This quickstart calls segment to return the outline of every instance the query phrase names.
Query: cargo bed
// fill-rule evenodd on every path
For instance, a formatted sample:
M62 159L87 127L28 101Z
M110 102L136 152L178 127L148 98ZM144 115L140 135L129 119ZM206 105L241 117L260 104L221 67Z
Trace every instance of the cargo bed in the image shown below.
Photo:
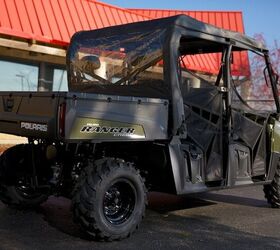
M109 141L144 140L167 139L168 115L168 101L164 99L154 98L119 96L69 92L44 93L32 92L34 93L18 92L9 93L7 92L0 92L0 133L4 133L33 138L47 139L51 141L57 140L62 141L74 142L78 140L90 141L95 140Z

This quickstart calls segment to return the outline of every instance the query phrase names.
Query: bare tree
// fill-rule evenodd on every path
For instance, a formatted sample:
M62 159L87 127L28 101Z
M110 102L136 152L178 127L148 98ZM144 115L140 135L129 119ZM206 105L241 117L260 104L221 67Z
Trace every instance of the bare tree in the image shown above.
M265 79L265 73L264 75L266 65L265 64L265 60L260 56L256 54L252 54L249 58L250 62L250 68L251 74L250 79L252 83L250 94L251 98L256 99L273 99L271 88L266 82ZM270 53L270 58L274 72L279 75L280 71L280 48L278 43L279 42L275 40L273 46L269 47ZM266 45L266 42L262 33L258 34L255 34L254 38L258 41Z

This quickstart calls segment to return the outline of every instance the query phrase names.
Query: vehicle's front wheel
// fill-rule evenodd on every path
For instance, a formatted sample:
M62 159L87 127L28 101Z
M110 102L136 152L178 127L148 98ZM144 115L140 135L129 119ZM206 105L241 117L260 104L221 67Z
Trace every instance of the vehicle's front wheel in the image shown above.
M271 184L265 185L264 186L264 190L265 196L269 204L271 204L271 207L276 208L280 208L280 163L278 163L275 174L274 178Z
M75 189L72 204L74 218L88 234L95 239L109 241L122 239L127 237L136 230L144 215L147 198L144 182L139 173L133 166L133 164L124 161L120 159L105 158L96 161L85 168Z
M48 197L48 193L33 187L31 183L31 179L29 171L30 166L28 166L29 163L27 159L29 152L29 145L21 144L15 146L8 149L1 155L0 160L0 200L7 205L20 209L33 208L39 206L42 202L46 201Z

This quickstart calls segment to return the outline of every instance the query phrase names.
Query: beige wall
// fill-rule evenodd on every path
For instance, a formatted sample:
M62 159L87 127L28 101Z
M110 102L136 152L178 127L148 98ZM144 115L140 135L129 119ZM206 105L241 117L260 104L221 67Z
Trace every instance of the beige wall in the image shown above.
M13 144L26 143L28 142L27 138L23 137L16 136L12 135L4 134L0 133L0 144Z
M10 147L16 144L26 143L28 142L27 138L23 137L21 137L10 135L0 133L0 154L5 150Z

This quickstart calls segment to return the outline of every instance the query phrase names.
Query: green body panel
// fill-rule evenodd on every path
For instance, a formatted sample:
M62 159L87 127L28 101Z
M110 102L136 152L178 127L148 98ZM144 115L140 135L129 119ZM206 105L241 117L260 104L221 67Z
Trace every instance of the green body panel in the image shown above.
M270 126L271 136L271 151L276 153L280 153L280 122L274 119L272 125L268 125Z
M143 128L141 125L125 123L121 122L105 120L101 119L88 118L78 117L75 121L71 129L70 134L70 139L101 139L108 140L108 139L112 140L133 139L145 139L145 133Z

